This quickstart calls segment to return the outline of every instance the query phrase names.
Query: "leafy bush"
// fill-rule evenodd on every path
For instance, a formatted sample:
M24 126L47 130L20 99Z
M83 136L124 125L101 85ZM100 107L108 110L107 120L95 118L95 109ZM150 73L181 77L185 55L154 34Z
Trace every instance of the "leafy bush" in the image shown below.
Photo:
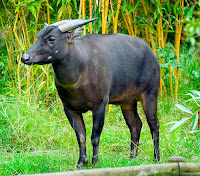
M170 128L169 132L171 132L176 129L180 126L185 122L190 120L191 122L192 120L192 131L195 131L197 128L198 124L198 120L200 117L200 91L194 90L192 90L191 93L186 94L189 95L191 97L187 102L191 103L192 109L194 110L191 110L189 106L184 106L180 104L176 104L176 107L181 110L181 111L191 115L189 117L185 117L180 120L181 121L174 122L170 122L170 124L173 123L175 124Z

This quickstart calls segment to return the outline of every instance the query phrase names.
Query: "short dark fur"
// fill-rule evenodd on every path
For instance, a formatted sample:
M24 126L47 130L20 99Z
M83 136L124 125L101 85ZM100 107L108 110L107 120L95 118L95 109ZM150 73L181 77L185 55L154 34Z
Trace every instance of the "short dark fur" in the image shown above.
M55 83L60 97L63 103L64 109L68 119L76 133L77 138L80 150L80 157L78 163L79 166L83 166L87 163L86 148L85 142L86 140L86 131L82 114L90 109L93 113L93 128L92 133L93 157L92 161L94 165L98 158L98 149L100 137L103 128L105 116L105 112L107 104L115 104L121 106L122 112L131 134L131 158L135 157L137 154L139 140L142 124L137 112L137 101L141 101L151 132L154 143L154 155L156 160L160 161L159 148L159 123L157 117L157 103L160 75L160 70L158 60L156 56L152 50L143 40L139 38L121 34L98 35L92 34L78 38L83 29L79 28L72 32L67 32L63 33L56 27L49 26L39 33L37 42L32 46L22 58L22 61L27 64L45 64L52 63L55 74ZM53 42L52 35L55 40Z

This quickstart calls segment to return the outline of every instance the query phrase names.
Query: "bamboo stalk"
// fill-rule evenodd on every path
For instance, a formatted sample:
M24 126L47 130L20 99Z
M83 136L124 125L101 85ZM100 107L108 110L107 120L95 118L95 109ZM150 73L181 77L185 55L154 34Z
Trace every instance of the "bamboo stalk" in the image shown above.
M168 33L169 32L165 32L164 37L164 43L166 44ZM169 26L168 23L165 29L166 30L170 29L169 28Z
M101 6L102 20L102 34L105 34L106 27L105 24L105 18L104 5L104 0L101 0Z
M122 14L123 18L127 29L129 34L130 35L131 35L131 31L129 25L125 16L123 12Z
M164 83L163 78L160 78L161 85L163 89L164 93L166 93L167 92L166 87Z
M40 9L39 7L36 17L35 30L34 38L34 42L35 44L37 33L37 25L38 27L37 23L39 18Z
M137 36L138 31L137 26L135 22L136 22L136 11L134 12L133 13L134 26L135 36ZM132 5L134 8L134 0L132 0ZM131 1L130 0L130 2L131 2Z
M145 27L145 31L146 41L148 44L149 46L150 44L150 43L148 35L148 29L146 25Z
M20 41L16 31L16 27L18 19L19 13L19 9L18 9L16 17L14 23L13 32L16 38L21 49L23 49L23 48ZM30 73L28 69L28 66L27 69L27 91L29 87ZM18 79L21 79L19 77L21 76L19 74L21 73L17 72L18 76ZM19 94L21 94L21 88L19 88ZM28 98L30 96L30 92L28 92ZM20 3L18 0L18 5ZM28 101L29 103L29 98ZM19 64L18 66L20 66Z
M30 48L30 41L28 33L28 29L25 16L24 12L23 7L21 7L22 17L23 15L23 20L25 28L25 31L28 43L28 48Z
M182 12L180 17L178 18L178 14L176 15L176 19L177 19L179 19L179 21L176 20L176 21L175 25L176 23L175 39L175 53L177 57L176 61L179 62L179 57L180 41L182 28L182 24L181 22L183 19L183 12ZM175 98L177 101L178 87L179 71L179 67L176 67L175 70ZM184 0L181 0L180 5L180 7L184 7Z
M113 4L112 0L110 0L110 5L112 14L113 14L114 14L113 6ZM115 15L112 15L113 20L113 23L115 21L114 16Z
M158 44L159 48L163 48L164 47L163 44L162 40L163 40L162 36L164 35L160 34L163 32L161 32L162 28L162 18L160 13L160 17L157 21L157 34L158 34L157 36L158 40ZM161 81L160 80L160 84L161 98L163 95L163 87L164 83L163 85ZM160 70L160 79L162 79L163 71L162 67ZM159 63L163 64L163 58L159 56ZM159 13L158 10L157 13Z
M131 35L134 36L134 34L132 26L132 21L131 17L127 12L126 14L127 18L129 27L130 29Z
M117 9L116 16L115 14L114 27L114 33L117 33L117 28L118 20L119 12L121 5L121 0L118 0Z
M28 48L30 48L30 41L29 37L27 24L26 19L24 12L23 7L21 7L22 16L23 18L23 22L25 29L25 34L24 38L27 39ZM34 76L31 77L31 72L33 76L33 68L32 66L29 68L27 68L27 73L28 71L27 78L27 90L29 89L30 85L30 78L32 78L32 83L33 89L34 91ZM30 90L28 93L28 97L30 97ZM30 72L29 70L30 68Z
M21 101L21 90L20 77L20 71L21 59L23 52L21 52L20 57L20 59L18 59L18 63L17 72L18 84L19 94L19 98Z
M48 0L46 1L47 5L47 22L50 26L50 14L49 5L48 7L49 3Z
M82 6L82 4L83 0L80 0L79 11L79 19L81 19Z
M171 96L173 96L173 84L172 73L172 69L170 65L168 68L169 69L170 81L170 88ZM164 39L164 43L166 46L166 43L168 32L165 32L164 37L163 35ZM168 23L165 29L167 30L169 27Z
M168 68L169 69L170 81L170 90L172 96L173 94L173 85L172 74L172 70L170 65Z
M67 7L66 7L64 12L62 16L62 21L63 19L64 21L67 11L70 19L71 16L71 11L72 11L70 7L71 7L70 3L71 5L71 0L68 0L67 5Z
M86 9L85 4L85 0L82 0L82 4L83 2L82 7L82 18L85 19L85 7ZM86 35L86 29L84 28L83 34Z
M23 48L20 41L16 31L16 26L18 19L19 11L18 9L17 14L15 18L14 24L13 31L14 34L21 49Z
M47 66L46 65L47 71L46 81L47 85L46 83L47 92L46 99L47 99L47 103L48 103L49 93L48 94L49 84L49 67ZM50 26L50 11L48 6L47 7L47 21ZM48 0L47 0L47 4L49 5L49 4Z
M89 9L90 19L92 19L92 0L89 0ZM89 28L89 32L91 35L92 31L92 23L88 24L90 25Z
M108 12L109 0L106 0L105 3L105 20L104 21L105 25L105 29L106 29L107 20L108 16ZM105 31L105 32L106 32L107 31Z
M148 27L149 31L149 36L152 48L152 49L156 55L156 53L155 42L153 38L152 32L150 28L150 27ZM145 5L144 0L142 0L142 2L144 10L146 16L148 16L147 9ZM150 22L151 27L152 26L151 20Z

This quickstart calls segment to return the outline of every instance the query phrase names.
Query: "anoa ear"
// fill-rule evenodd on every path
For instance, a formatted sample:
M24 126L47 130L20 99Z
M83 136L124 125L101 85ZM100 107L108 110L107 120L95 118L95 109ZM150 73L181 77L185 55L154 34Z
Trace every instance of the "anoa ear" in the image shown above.
M72 32L71 39L78 39L82 33L84 29L85 28L80 28L82 27L76 29Z

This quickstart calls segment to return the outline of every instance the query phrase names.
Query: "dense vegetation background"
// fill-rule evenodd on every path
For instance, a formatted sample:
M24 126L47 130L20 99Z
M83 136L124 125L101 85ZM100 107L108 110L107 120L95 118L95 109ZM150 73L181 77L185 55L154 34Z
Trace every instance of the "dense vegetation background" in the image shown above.
M23 53L35 42L37 32L43 27L45 22L50 24L63 19L91 18L98 17L97 21L85 26L84 35L90 33L123 33L143 38L152 48L157 55L161 66L161 75L160 94L158 108L158 115L160 122L160 146L162 162L166 162L168 157L172 155L184 156L190 162L200 162L200 146L199 115L200 103L199 82L200 66L199 62L200 52L199 48L200 28L200 1L196 0L123 0L59 0L55 1L41 0L16 1L0 0L0 11L0 175L7 175L62 171L75 169L78 158L78 147L75 135L64 114L61 102L56 91L54 83L54 75L51 65L39 66L29 66L22 64L20 59ZM139 105L139 112L143 125L139 149L139 156L133 160L129 160L130 135L121 113L120 108L116 106L109 108L100 144L100 161L96 167L117 167L153 163L153 146L148 126L140 104ZM87 143L89 160L92 154L90 140L92 125L91 112L87 112L84 117L87 130Z

